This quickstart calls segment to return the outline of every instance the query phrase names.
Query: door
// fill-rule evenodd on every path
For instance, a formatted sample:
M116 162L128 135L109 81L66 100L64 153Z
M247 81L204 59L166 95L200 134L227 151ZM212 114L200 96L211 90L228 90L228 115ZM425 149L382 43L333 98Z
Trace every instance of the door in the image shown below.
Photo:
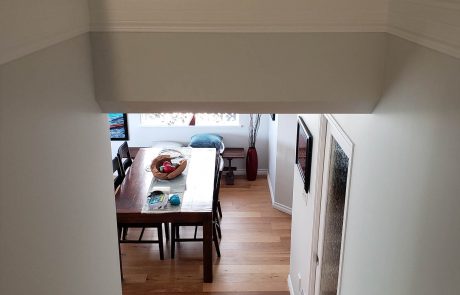
M331 116L326 116L327 120L326 133L324 144L323 177L320 206L319 223L317 246L317 254L314 260L316 263L314 288L316 295L331 295L340 294L340 283L343 255L348 198L348 193L349 189L352 151L353 146L349 140Z

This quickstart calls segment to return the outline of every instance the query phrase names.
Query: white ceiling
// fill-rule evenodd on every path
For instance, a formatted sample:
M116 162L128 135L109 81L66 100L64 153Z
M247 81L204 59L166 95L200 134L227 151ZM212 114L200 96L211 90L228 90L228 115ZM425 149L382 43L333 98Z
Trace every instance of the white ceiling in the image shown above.
M88 31L157 32L328 32L388 32L456 57L460 59L460 0L272 0L88 0L46 0L42 1L30 0L2 0L0 4L0 64L17 58Z

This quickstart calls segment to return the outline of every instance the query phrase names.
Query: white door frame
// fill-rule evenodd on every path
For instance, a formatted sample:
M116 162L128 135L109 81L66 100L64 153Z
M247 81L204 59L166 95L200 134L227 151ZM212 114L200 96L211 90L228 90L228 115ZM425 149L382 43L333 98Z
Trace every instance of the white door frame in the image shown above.
M349 193L352 170L353 144L352 142L331 114L326 114L320 116L320 121L317 174L315 195L314 202L314 214L311 255L309 289L309 294L313 295L318 293L319 283L321 272L320 270L324 232L324 227L321 227L325 220L321 220L321 210L325 210L325 205L327 201L327 195L323 200L323 177L325 172L325 160L330 158L326 154L326 149L331 142L328 136L333 137L339 144L349 158L349 162L347 180L347 187L345 197L344 214L342 230L341 252L340 259L338 281L337 294L341 294L341 279L343 263L343 256L345 243L347 219Z

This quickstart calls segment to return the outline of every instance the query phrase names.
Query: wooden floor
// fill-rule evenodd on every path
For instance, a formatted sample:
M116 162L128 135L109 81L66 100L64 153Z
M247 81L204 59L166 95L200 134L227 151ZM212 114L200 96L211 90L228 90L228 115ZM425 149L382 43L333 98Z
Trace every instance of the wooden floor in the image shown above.
M221 221L223 235L220 246L222 256L219 260L214 251L214 283L202 283L202 242L184 242L176 245L176 259L170 260L169 242L165 244L165 261L159 261L158 245L125 244L121 246L124 274L123 295L164 293L162 294L238 294L257 295L261 294L274 295L288 294L287 278L289 270L290 244L290 229L291 221L290 216L272 208L266 177L262 176L255 181L248 182L243 178L237 178L233 186L226 186L222 180L220 198L224 217ZM181 237L193 235L193 229L182 228ZM151 229L146 232L146 238L156 236L155 230ZM138 235L138 231L134 229L130 231L131 238Z

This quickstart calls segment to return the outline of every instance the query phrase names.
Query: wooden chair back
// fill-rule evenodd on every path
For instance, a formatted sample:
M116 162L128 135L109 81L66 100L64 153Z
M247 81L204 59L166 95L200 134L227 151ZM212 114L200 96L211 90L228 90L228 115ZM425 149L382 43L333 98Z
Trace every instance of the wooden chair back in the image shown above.
M219 200L220 182L221 182L222 168L223 161L222 157L218 154L217 153L216 158L215 174L214 181L213 200L213 209L214 213L216 213Z
M117 173L116 177L114 174L114 190L118 190L117 189L121 184L124 178L124 174L121 168L121 166L118 157L116 157L112 159L113 173L117 172Z
M126 141L119 147L118 151L117 156L119 160L121 166L122 172L123 170L123 175L127 175L126 174L127 169L131 166L133 162L129 149L129 147Z

